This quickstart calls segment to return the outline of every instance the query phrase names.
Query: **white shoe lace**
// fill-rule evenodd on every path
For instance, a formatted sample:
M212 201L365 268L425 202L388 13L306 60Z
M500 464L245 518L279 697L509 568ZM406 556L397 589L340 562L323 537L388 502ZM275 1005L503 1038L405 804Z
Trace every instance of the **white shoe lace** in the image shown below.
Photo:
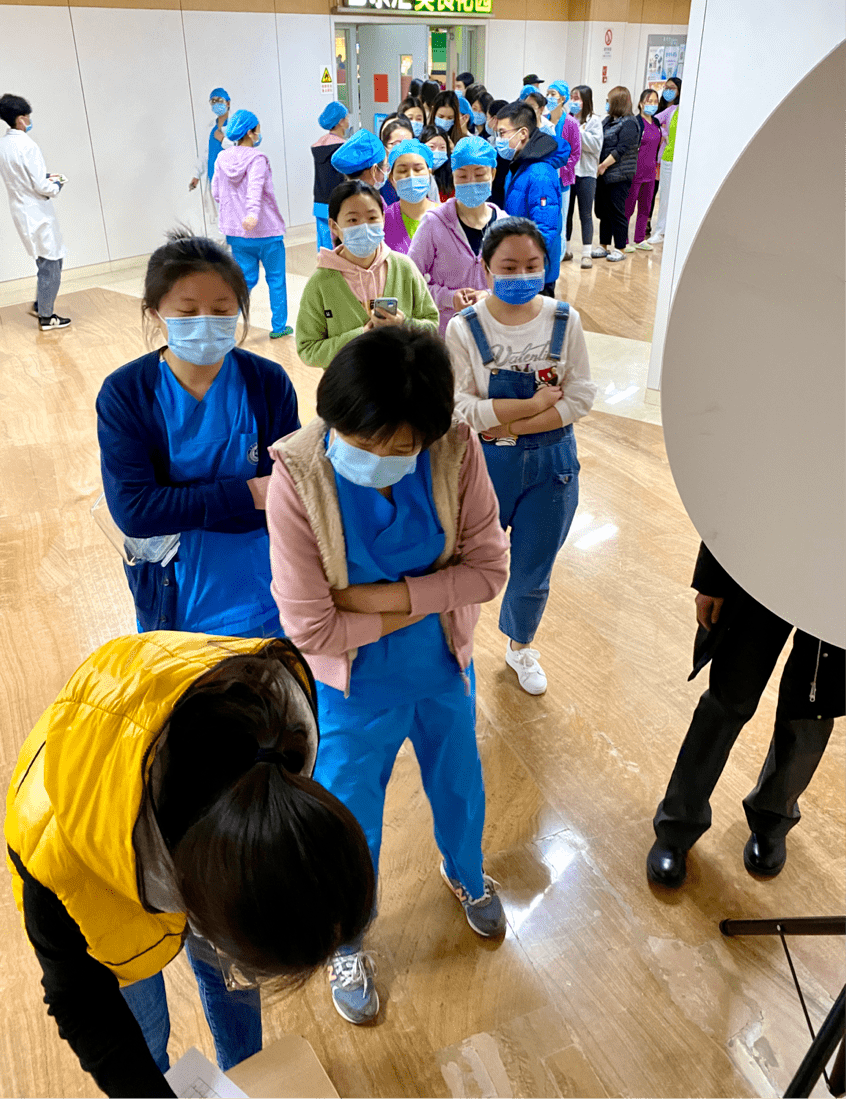
M346 955L336 954L329 968L332 975L340 987L348 990L363 986L369 980L376 975L376 967L372 955L365 951L360 951L353 954Z
M539 669L539 659L540 655L539 651L531 648L527 648L516 650L509 646L511 657L514 661L529 670Z
M452 885L453 890L458 899L464 904L474 907L481 906L488 903L492 899L494 888L501 888L501 883L486 874L483 874L484 890L483 894L478 898L474 899L470 898L469 894L465 887L459 883Z

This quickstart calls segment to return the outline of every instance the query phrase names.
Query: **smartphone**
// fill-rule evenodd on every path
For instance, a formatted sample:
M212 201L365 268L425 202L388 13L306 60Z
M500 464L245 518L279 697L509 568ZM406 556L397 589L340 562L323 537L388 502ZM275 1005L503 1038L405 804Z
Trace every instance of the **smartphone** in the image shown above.
M392 316L396 316L398 307L398 299L393 297L374 298L372 304L372 311L378 311L384 314L388 314Z

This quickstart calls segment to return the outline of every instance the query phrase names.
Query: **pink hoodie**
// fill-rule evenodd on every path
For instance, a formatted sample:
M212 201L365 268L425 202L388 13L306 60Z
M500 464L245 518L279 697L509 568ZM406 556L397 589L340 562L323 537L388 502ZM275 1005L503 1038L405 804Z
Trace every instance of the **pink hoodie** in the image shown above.
M317 268L340 271L354 296L367 308L370 300L383 295L387 276L387 262L392 250L383 242L379 247L369 268L362 268L340 254L340 246L333 250L322 248L318 255Z
M257 148L248 146L234 146L220 153L216 161L211 193L220 207L219 222L220 230L224 235L251 238L278 237L285 233L285 225L276 201L270 164L266 155ZM255 216L259 222L253 230L246 231L241 223L249 215Z

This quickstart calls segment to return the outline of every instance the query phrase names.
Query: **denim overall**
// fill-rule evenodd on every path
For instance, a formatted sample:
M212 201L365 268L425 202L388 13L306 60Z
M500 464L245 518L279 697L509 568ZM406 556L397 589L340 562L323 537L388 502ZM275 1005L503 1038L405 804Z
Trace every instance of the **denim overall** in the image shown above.
M510 574L501 607L499 626L504 635L521 644L532 643L548 600L550 577L557 555L565 541L578 504L579 466L573 425L509 440L488 441L482 433L483 451L499 503L501 526L510 530L511 561ZM462 311L485 366L490 369L488 398L531 399L539 386L535 373L496 368L489 343L473 306ZM560 363L569 315L569 304L557 302L548 359Z

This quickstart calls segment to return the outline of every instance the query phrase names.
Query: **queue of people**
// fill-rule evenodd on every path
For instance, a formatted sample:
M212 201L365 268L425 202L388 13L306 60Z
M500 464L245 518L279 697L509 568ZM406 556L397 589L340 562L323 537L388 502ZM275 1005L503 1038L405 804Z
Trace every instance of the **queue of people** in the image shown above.
M529 697L550 688L537 642L556 563L578 508L580 472L576 431L597 397L579 312L554 296L558 270L578 203L584 265L600 255L615 262L643 244L664 126L671 142L676 111L660 120L656 93L644 91L635 117L627 88L611 89L604 122L595 116L590 87L554 81L546 98L532 72L519 99L499 105L467 72L461 94L412 95L377 136L364 129L351 137L344 105L328 105L314 147L318 261L303 293L296 324L296 350L304 363L321 369L315 420L301 427L295 389L281 365L243 349L259 262L266 268L277 335L287 335L283 231L258 117L218 95L228 148L213 129L211 188L229 247L179 231L151 255L146 274L142 315L151 351L105 378L96 405L105 501L125 540L125 567L141 635L101 646L74 674L25 742L13 778L6 827L15 898L42 969L47 1003L82 1064L107 1094L167 1095L169 1025L162 970L185 945L223 1069L261 1049L261 983L294 982L323 967L333 1007L350 1024L369 1023L381 1010L376 971L365 937L374 921L386 786L401 745L411 740L431 809L441 877L477 935L495 939L507 927L502 901L484 863L485 786L477 745L473 639L481 606L504 590L499 617L506 674ZM713 656L711 677L658 810L646 874L656 884L675 889L684 882L687 852L710 823L709 798L735 737L751 715L791 629L744 594L703 548L696 579L701 629L697 669ZM841 653L800 633L784 678L773 743L757 787L744 802L752 834L743 855L749 872L773 877L786 863L785 839L842 706ZM7 164L35 164L23 103L15 103ZM635 245L628 244L627 221L637 205ZM504 206L492 197L504 164ZM602 248L592 250L594 202ZM812 667L811 698L801 696Z

